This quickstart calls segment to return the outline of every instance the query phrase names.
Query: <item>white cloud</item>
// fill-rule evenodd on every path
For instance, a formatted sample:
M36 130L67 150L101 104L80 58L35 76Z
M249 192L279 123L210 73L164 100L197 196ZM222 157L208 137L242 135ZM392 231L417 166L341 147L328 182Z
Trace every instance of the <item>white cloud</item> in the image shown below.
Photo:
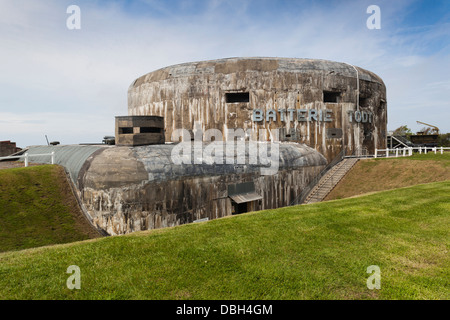
M382 30L368 30L365 23L368 16L365 11L370 2L338 2L328 6L320 6L300 1L298 12L264 12L263 16L253 15L255 1L231 1L217 0L208 2L205 8L186 17L181 10L190 10L190 2L185 2L174 12L160 1L147 0L161 16L156 18L124 12L120 3L90 2L78 1L81 9L81 30L67 30L65 21L68 16L66 9L70 1L48 1L0 0L0 58L3 62L0 67L0 140L14 140L21 146L37 143L34 137L49 132L67 142L98 141L104 134L110 134L114 124L114 116L127 114L127 90L132 81L143 74L165 66L184 62L238 56L267 56L316 58L347 62L375 72L382 77L388 88L389 128L426 118L446 131L450 131L449 124L444 120L449 118L445 89L448 84L449 59L448 48L434 55L426 54L418 48L436 41L434 30L442 37L449 33L441 26L429 26L420 31L421 38L414 37L416 30L398 29L398 24L409 1L381 2Z

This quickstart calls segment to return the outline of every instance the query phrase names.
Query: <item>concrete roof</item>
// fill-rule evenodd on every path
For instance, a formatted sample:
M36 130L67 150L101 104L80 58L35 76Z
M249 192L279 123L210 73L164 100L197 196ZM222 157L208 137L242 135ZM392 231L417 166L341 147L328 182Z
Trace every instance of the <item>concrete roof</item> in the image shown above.
M214 155L210 156L206 155L205 148L211 147L211 144L203 144L202 151L200 158L193 147L191 150L190 161L186 159L189 164L174 164L171 157L172 151L177 144L169 144L165 145L142 146L133 148L137 160L143 164L149 175L149 180L170 180L188 176L223 175L239 173L248 173L260 171L263 168L270 168L270 164L262 164L254 158L254 154L249 151L248 143L246 144L245 153L241 153L244 157L246 164L227 164L227 161L224 147L224 154L222 158L222 164L217 164L217 160ZM283 170L308 166L326 165L327 161L321 154L314 149L302 144L290 143L276 143L279 148L278 169ZM235 151L234 155L230 157L231 159L228 163L232 162L239 157ZM270 144L267 144L268 158L270 159L271 151ZM249 164L249 159L253 159L255 164Z
M74 182L77 180L79 172L86 161L93 153L107 147L100 145L59 145L55 146L30 146L26 152L29 154L29 161L34 163L51 164L51 156L35 156L39 154L49 154L55 151L55 164L58 164L66 168L71 178Z
M79 185L79 181L84 179L78 175L83 171L82 175L89 174L94 180L115 181L119 184L134 182L174 180L185 177L226 175L231 174L261 172L261 168L274 168L278 170L283 170L302 167L326 165L326 158L314 149L302 144L292 143L277 143L279 150L278 164L276 168L271 163L263 164L255 159L255 153L250 152L247 143L244 153L245 164L234 164L237 157L237 151L229 157L233 163L228 165L225 150L222 158L223 164L218 164L213 152L209 157L207 148L211 148L212 144L202 144L201 153L197 153L195 148L190 149L191 154L185 154L185 163L175 164L172 156L173 150L182 146L181 144L150 145L135 147L128 147L93 145L43 146L32 146L27 151L30 157L30 162L50 164L51 156L35 156L39 154L47 154L55 151L55 163L65 167L75 184ZM269 143L267 148L270 161L271 149ZM255 164L250 164L250 159L255 160ZM266 142L258 142L260 147Z
M384 84L381 78L372 72L359 67L353 66L347 63L316 59L288 58L252 57L236 57L223 59L193 62L174 65L159 69L142 76L133 82L130 87L136 87L146 82L151 82L180 77L186 77L192 75L223 73L248 72L282 72L297 73L318 72L328 74L333 74L356 78L357 74L355 67L358 71L358 75L359 79Z

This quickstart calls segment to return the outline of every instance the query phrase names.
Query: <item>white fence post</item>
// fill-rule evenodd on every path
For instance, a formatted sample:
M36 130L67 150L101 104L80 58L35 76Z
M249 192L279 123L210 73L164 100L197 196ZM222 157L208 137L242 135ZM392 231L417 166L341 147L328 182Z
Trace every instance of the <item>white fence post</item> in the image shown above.
M386 151L386 157L389 157L389 148L387 148Z
M395 151L395 156L398 157L398 148L395 149L396 153Z
M443 154L443 147L441 147L441 154Z
M376 147L375 151L374 158L377 158L377 154L378 150Z
M30 163L30 157L29 153L27 152L22 155L16 156L14 156L0 157L0 160L8 160L6 161L13 160L24 159L24 167L28 167ZM55 152L53 151L52 153L44 154L33 154L30 156L35 157L46 156L51 156L51 164L55 164Z

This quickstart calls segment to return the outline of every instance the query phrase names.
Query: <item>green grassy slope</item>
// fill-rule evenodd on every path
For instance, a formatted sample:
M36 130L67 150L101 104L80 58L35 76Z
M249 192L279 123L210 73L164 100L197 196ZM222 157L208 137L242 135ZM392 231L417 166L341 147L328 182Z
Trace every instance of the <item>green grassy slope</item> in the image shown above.
M0 254L0 299L406 299L449 299L450 278L449 241L448 232L450 225L450 181L386 191L361 197L258 212L196 224L81 242ZM65 284L70 275L65 272L70 265L79 265L81 272L81 290L69 290ZM381 268L381 290L368 290L366 283L369 276L366 271L372 264Z
M415 154L410 157L368 159L360 160L336 186L327 196L324 200L328 200L341 199L372 192L392 189L427 183L450 180L450 151L441 155L432 153L424 154Z
M88 223L82 215L72 194L62 167L48 165L0 170L0 251L17 250L34 247L83 240L99 236Z

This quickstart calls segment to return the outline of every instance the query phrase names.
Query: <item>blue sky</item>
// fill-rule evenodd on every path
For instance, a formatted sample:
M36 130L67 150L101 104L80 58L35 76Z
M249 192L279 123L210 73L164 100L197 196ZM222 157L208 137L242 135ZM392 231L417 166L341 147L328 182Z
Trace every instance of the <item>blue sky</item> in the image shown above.
M185 62L242 56L314 58L350 63L372 71L381 76L387 86L388 108L388 130L407 124L414 132L422 129L417 120L436 125L444 132L450 132L450 1L392 0L388 1L364 0L319 1L295 0L204 0L200 1L126 0L109 1L45 0L0 0L0 140L13 140L21 147L36 144L46 144L45 135L64 144L101 141L104 135L114 135L114 116L127 114L127 89L137 77L162 67ZM81 30L70 30L66 27L67 7L74 4L81 8ZM381 30L370 30L366 27L367 7L373 4L381 8Z

